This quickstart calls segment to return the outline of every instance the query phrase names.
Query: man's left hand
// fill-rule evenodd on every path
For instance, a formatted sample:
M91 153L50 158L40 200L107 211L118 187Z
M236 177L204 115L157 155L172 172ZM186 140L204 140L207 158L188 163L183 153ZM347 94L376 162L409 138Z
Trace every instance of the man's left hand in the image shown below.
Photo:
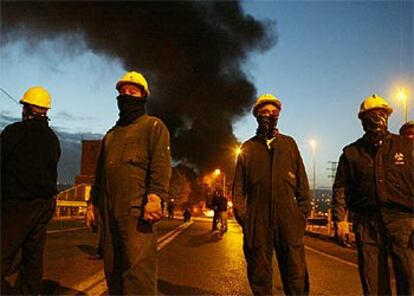
M147 200L148 200L144 207L144 220L148 221L149 222L156 222L160 220L162 215L161 202L161 198L157 195L153 193L151 193L147 195Z

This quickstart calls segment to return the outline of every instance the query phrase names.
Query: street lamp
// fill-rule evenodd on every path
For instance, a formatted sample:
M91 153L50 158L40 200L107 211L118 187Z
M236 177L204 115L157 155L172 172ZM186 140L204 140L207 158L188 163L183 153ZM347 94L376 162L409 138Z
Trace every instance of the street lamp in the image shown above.
M237 157L242 153L242 151L241 147L237 147L235 150L235 153Z
M310 143L312 150L312 190L313 194L312 195L312 199L315 205L316 205L316 142L313 138L310 142ZM311 218L313 218L314 214L314 210L312 206L311 213Z
M404 90L402 89L401 88L398 92L397 97L398 99L402 100L404 108L404 122L408 122L408 107L407 96Z
M234 149L235 161L237 162L239 156L242 152L241 146L239 146Z
M223 176L223 185L222 183L223 189L223 195L226 196L226 176L224 172L223 172L219 169L215 169L213 173L214 175L214 176L218 177L221 173Z

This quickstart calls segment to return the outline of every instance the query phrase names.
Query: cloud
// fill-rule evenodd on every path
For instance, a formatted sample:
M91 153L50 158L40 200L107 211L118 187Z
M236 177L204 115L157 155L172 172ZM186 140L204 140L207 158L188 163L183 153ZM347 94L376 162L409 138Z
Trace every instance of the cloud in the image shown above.
M59 111L53 116L55 120L56 119L60 120L77 121L87 121L92 119L92 117L89 117L77 116L64 111Z

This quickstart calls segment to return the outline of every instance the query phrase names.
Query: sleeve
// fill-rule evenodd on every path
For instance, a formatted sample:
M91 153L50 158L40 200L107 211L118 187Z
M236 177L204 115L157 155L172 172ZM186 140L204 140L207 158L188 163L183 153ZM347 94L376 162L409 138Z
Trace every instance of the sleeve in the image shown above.
M303 161L299 150L295 141L293 141L297 155L296 172L296 178L297 178L296 182L297 186L296 185L295 195L298 207L305 217L307 217L309 213L310 207L310 193L308 179Z
M170 146L170 136L167 127L159 120L155 120L151 127L149 148L150 158L148 177L149 179L148 193L153 193L158 195L162 200L167 200L172 169L172 164Z
M345 219L346 211L346 206L347 184L347 171L349 166L344 152L340 157L335 179L333 187L332 208L333 220L337 222L343 221Z
M9 146L12 146L10 142L9 131L10 129L7 127L1 132L0 139L1 163L1 184L3 184L0 197L2 197L4 190L4 186L6 183L5 179L6 175L5 171L6 169L9 152L12 147Z
M239 224L242 225L244 220L247 215L247 202L245 174L246 174L245 161L245 157L242 153L238 157L236 167L233 183L232 191L233 203L233 208L235 217Z
M7 126L1 133L0 137L1 141L0 147L1 153L1 166L3 169L6 159L7 161L8 152L10 149L10 145L9 132L8 134L9 129Z
M53 179L55 182L55 184L57 184L58 178L58 167L59 161L61 154L61 150L59 138L54 134L55 143L56 155L55 153L56 158L54 160L52 169L53 171Z
M104 187L103 189L104 184L103 179L105 163L105 136L100 145L96 168L95 170L95 174L94 183L91 189L91 201L94 206L98 207L102 198Z

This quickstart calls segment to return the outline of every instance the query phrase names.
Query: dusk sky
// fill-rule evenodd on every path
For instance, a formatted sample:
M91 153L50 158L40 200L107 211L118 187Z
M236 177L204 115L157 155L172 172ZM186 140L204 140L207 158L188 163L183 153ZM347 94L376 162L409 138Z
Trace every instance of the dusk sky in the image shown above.
M413 1L244 1L243 6L246 13L257 19L272 22L278 37L276 44L264 53L255 52L242 67L257 89L257 94L272 93L282 101L283 107L279 121L280 132L294 137L299 145L309 177L312 173L310 140L315 139L317 143L316 153L317 187L329 187L331 182L327 177L328 161L337 161L343 147L362 135L362 128L357 116L360 103L367 96L375 93L385 98L395 108L388 125L392 132L397 132L404 120L402 103L395 97L399 88L406 89L408 96L408 118L414 119L414 55L413 24L414 8ZM92 53L80 40L70 40L60 37L34 44L16 36L11 43L1 44L1 87L18 101L26 89L35 85L41 85L49 90L53 98L53 108L50 113L51 125L60 130L73 133L93 132L102 134L113 125L117 118L115 83L126 71L118 60ZM255 135L256 123L251 113L247 113L242 119L234 123L235 134L241 142ZM1 92L0 97L0 115L4 117L19 117L21 108Z

